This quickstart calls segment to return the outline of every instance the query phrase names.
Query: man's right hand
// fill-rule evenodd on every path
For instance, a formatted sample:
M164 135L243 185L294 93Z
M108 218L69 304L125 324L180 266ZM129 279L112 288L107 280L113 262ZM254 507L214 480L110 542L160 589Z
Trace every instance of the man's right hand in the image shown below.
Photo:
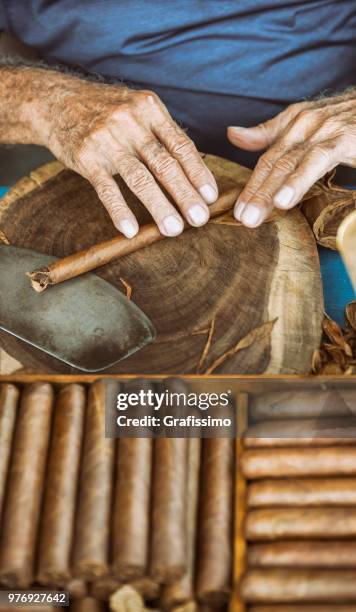
M83 176L91 183L111 217L117 229L131 239L138 231L137 220L125 201L112 175L119 174L151 214L163 235L176 236L183 231L183 216L191 226L201 226L209 220L209 209L207 205L215 201L218 195L216 183L213 176L202 160L194 144L172 119L157 95L149 91L137 91L90 81L53 71L33 67L4 70L5 77L12 73L12 87L16 87L16 71L19 72L19 85L24 97L21 117L31 124L32 137L24 140L47 146L60 161ZM160 185L169 193L177 208L168 200ZM6 142L0 128L1 141ZM30 95L26 93L26 78ZM0 110L2 96L0 87Z

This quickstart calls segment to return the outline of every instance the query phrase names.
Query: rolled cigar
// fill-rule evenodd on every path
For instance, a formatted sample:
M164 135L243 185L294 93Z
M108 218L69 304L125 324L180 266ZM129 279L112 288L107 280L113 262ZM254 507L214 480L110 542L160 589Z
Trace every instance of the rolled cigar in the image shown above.
M322 415L324 417L338 417L356 415L356 394L354 390L347 387L343 389L332 390L310 389L301 389L286 391L275 391L254 396L251 401L250 412L251 417L256 420L262 420L296 418L303 418L308 419Z
M71 578L63 587L64 590L69 592L71 599L83 599L87 597L88 593L88 587L87 583L79 579Z
M5 383L0 386L0 467L0 526L1 524L2 510L4 502L7 479L12 445L18 406L19 391L14 385Z
M105 612L105 607L104 603L90 597L85 597L87 598L75 600L70 606L70 612Z
M249 612L354 612L356 608L356 602L349 605L347 604L335 604L329 605L325 604L319 605L292 605L294 604L286 605L272 605L274 606L265 605L249 606Z
M53 430L52 443L50 448L49 461L46 481L44 507L40 532L40 540L37 579L40 584L59 585L69 580L71 574L70 559L72 544L78 482L86 397L83 386L76 384L70 384L61 389L56 402Z
M186 532L185 528L186 512L186 487L187 465L187 439L181 438L157 438L154 444L154 463L153 486L152 519L151 554L150 565L150 574L154 579L163 584L169 584L180 578L186 570L187 564Z
M241 463L242 474L248 479L254 479L270 477L286 477L301 476L306 477L311 476L349 476L356 475L356 447L327 447L323 448L287 448L252 450L248 450L242 454Z
M248 512L245 523L245 532L247 540L254 541L272 540L284 538L305 538L326 539L342 537L356 537L356 507L321 507L319 508L277 508L253 510Z
M336 418L330 419L291 419L263 421L253 426L249 427L244 436L244 448L267 447L300 446L309 446L354 445L356 440L356 418L352 417L344 417L341 419Z
M247 562L250 567L298 567L305 568L309 567L320 568L356 568L356 544L355 540L311 541L302 541L295 540L278 542L249 544L247 551Z
M244 601L250 602L273 603L296 602L338 603L356 602L356 571L344 570L335 570L267 569L250 569L245 575L240 586L241 594Z
M132 586L125 585L117 590L110 598L109 602L110 604L110 610L113 612L144 612L145 610L144 602L142 597Z
M324 506L322 505L341 506L356 505L356 478L310 478L295 479L290 478L286 479L269 479L253 482L247 486L247 506L251 508L256 507L279 506Z
M198 543L196 589L198 602L213 605L221 605L228 601L231 589L232 559L233 488L234 482L234 439L216 438L203 440L201 487L201 493L199 505Z
M188 464L187 487L187 513L186 517L187 567L185 572L180 579L164 588L162 594L161 601L163 609L171 609L194 601L194 576L197 523L198 502L199 494L200 461L201 449L201 443L200 439L192 438L188 440Z
M31 278L32 287L38 292L42 292L50 285L54 285L77 276L104 265L118 258L134 252L165 238L160 232L156 224L152 223L142 227L136 236L130 239L120 236L91 247L57 261L46 267L35 270L27 275ZM231 189L220 196L216 202L209 206L210 215L211 219L232 209L241 190L241 187ZM193 229L186 222L185 229Z
M35 550L42 498L51 424L53 397L52 386L46 383L37 382L26 386L23 393L17 422L12 459L10 468L2 531L2 538L0 556L0 583L10 588L28 588L33 581L34 563Z
M115 497L113 520L112 557L113 574L122 581L127 581L144 575L148 561L149 526L150 520L150 500L153 444L151 438L121 438L119 441Z
M123 586L121 582L115 578L109 573L108 575L102 576L98 578L91 584L90 589L90 596L96 599L103 601L107 601L113 593Z
M108 573L109 549L109 540L112 498L115 440L110 438L105 438L105 384L100 380L91 385L89 392L85 421L84 441L82 456L78 507L75 534L73 561L73 569L75 577L85 580L91 581Z

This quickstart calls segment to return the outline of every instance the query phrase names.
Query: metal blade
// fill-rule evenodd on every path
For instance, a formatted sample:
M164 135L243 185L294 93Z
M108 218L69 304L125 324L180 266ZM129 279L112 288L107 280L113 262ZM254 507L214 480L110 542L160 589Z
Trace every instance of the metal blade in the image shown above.
M32 289L26 273L40 266L44 266L58 259L29 250L0 244L0 328L33 346L77 369L88 372L97 372L108 368L139 350L155 339L155 329L144 313L118 290L104 280L92 273L56 286L39 295Z

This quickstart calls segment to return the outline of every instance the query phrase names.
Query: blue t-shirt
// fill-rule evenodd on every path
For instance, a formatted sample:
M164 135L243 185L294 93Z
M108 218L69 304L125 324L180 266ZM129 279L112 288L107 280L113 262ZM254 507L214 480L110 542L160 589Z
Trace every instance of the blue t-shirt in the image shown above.
M56 0L0 0L0 25L26 43L36 48L47 62L81 66L89 71L122 79L137 86L156 90L174 116L185 127L201 149L223 155L244 163L252 163L254 157L238 151L226 142L227 125L253 125L274 115L289 103L321 94L335 92L356 84L356 0Z

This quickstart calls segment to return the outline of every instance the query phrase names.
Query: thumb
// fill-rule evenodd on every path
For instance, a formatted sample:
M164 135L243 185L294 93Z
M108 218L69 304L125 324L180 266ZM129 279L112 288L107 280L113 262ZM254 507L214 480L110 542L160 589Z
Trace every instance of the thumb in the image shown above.
M271 119L258 125L249 128L237 126L232 126L228 127L227 134L228 138L233 145L248 151L258 151L267 148L276 141L278 137L282 134L288 125L300 111L301 104L295 104L288 107L283 111Z

